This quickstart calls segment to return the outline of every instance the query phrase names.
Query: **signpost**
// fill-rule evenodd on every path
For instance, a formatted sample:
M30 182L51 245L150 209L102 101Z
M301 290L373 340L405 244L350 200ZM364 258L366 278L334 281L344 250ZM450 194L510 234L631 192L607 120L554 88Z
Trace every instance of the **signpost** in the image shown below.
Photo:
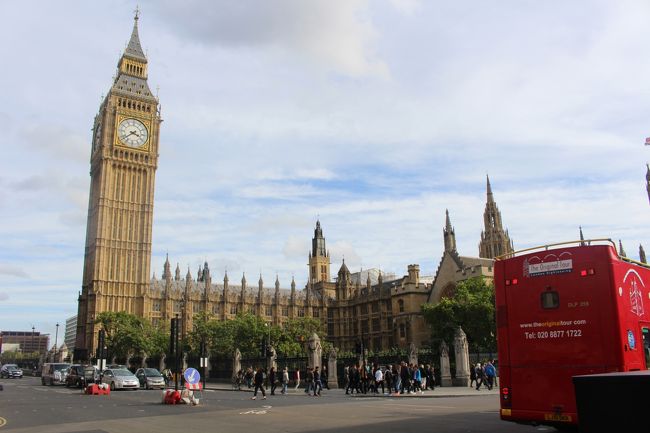
M185 387L189 390L202 390L201 375L197 370L193 368L187 368L184 373L185 383Z

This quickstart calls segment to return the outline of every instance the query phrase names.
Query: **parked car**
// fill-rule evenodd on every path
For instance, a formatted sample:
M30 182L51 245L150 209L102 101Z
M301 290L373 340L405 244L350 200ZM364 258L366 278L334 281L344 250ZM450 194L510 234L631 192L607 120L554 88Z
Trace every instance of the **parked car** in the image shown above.
M94 383L98 379L99 375L96 367L89 365L74 364L69 367L65 379L65 385L68 387L75 386L81 388L85 387L90 383Z
M0 370L0 378L23 378L23 371L15 364L4 364Z
M71 364L67 363L45 363L43 366L41 376L41 381L42 385L46 385L65 384L66 371Z
M139 389L140 383L137 377L127 369L108 369L103 371L102 382L108 384L112 390L121 389Z
M163 375L157 369L153 368L141 368L136 371L135 375L139 381L140 387L147 389L152 389L157 388L164 389L166 385Z

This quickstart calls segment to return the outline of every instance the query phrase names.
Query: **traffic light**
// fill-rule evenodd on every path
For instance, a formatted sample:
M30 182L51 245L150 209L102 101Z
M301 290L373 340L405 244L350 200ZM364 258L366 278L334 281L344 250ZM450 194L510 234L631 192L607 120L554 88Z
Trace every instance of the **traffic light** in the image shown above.
M100 329L98 333L98 343L96 353L96 358L99 359L104 359L105 357L105 331L104 329Z
M170 342L169 351L172 356L176 353L177 349L177 338L178 330L177 321L176 317L171 319L170 334Z

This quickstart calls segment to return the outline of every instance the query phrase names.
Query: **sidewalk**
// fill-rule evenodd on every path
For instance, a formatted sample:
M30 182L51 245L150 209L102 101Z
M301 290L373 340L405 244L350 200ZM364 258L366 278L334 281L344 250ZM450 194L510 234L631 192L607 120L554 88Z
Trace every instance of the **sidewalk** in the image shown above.
M425 391L421 394L417 393L397 395L385 395L369 393L367 394L359 394L355 393L348 396L350 397L361 398L438 398L461 397L476 396L495 395L499 394L498 388L495 387L491 390L482 387L478 392L475 388L465 387L436 387L434 391L430 390ZM233 389L232 384L224 382L207 382L205 389L207 390L220 391L253 392L253 388L249 388L242 386L241 391ZM293 387L289 387L287 396L305 396L304 387L302 386L297 390ZM323 390L323 395L330 395L345 396L345 392L343 388L339 389ZM280 395L281 387L276 387L276 395ZM270 388L266 387L267 394L270 394Z

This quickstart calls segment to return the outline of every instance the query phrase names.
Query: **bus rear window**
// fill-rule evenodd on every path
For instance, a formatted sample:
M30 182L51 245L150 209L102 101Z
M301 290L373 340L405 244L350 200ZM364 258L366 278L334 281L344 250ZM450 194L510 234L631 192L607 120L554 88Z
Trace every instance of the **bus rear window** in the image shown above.
M559 307L559 294L554 291L546 291L541 294L541 304L542 308L547 309L554 309Z

